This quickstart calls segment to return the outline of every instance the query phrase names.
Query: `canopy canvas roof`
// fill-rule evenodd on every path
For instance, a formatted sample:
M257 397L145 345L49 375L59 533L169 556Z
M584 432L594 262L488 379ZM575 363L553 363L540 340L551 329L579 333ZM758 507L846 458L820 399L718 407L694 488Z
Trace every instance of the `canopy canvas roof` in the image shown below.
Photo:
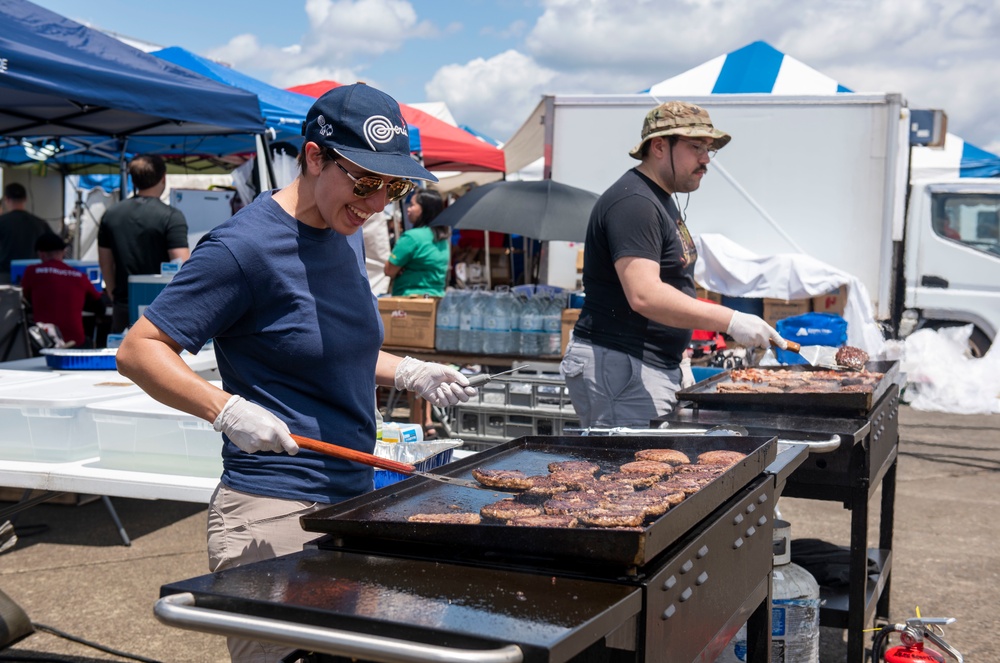
M0 161L16 164L31 160L28 151L40 152L56 164L72 155L75 163L113 162L119 160L130 137L144 137L145 148L130 151L202 150L210 155L221 137L240 136L246 150L255 150L253 136L266 130L257 98L253 93L208 79L189 70L143 52L98 31L86 27L24 0L4 0L0 5L0 54L5 64L0 80Z
M659 99L714 94L756 93L788 95L833 94L852 93L851 89L765 42L758 41L731 52L712 59L687 71L657 83L644 91ZM1000 175L1000 157L967 142L955 134L948 133L944 149L916 146L912 149L912 179L951 177L988 177Z

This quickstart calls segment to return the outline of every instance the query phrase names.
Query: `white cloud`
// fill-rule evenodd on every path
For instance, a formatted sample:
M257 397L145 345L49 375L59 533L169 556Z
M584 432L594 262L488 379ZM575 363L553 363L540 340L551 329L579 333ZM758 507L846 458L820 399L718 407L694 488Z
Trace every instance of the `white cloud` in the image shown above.
M448 65L438 70L426 85L428 99L446 102L454 115L478 130L497 137L508 137L521 123L538 103L541 95L555 76L555 72L540 66L529 57L515 51L508 51L488 59L477 58L463 65Z

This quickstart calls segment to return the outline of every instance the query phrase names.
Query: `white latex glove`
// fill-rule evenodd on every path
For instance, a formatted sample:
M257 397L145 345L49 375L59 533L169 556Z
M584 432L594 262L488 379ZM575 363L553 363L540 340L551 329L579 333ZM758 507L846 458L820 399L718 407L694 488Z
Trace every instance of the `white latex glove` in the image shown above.
M474 387L468 386L468 379L463 374L442 364L421 361L408 356L399 363L395 373L395 385L397 389L417 392L422 397L434 405L441 407L454 405L459 402L466 402L478 393Z
M761 318L754 315L735 311L725 332L737 342L747 347L754 347L768 349L772 339L777 346L783 350L787 348L787 342L779 335L777 331Z
M690 357L685 356L680 363L680 369L682 378L681 381L681 388L685 389L692 386L696 383L691 367Z
M259 451L286 452L291 455L297 454L300 448L290 436L287 425L266 409L248 401L237 395L232 395L214 422L213 427L215 431L224 433L237 447L248 453L254 453Z

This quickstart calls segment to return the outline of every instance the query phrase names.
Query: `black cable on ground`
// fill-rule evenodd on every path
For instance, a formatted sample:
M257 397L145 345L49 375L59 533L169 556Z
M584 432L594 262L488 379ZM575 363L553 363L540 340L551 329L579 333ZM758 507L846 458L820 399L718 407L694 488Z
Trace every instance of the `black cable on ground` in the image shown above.
M161 663L159 661L134 654L124 652L89 641L43 624L32 622L32 625L36 631L47 633L74 642L78 643L109 654L145 663ZM65 661L65 659L17 659L0 657L0 661L30 661L34 663L41 661Z

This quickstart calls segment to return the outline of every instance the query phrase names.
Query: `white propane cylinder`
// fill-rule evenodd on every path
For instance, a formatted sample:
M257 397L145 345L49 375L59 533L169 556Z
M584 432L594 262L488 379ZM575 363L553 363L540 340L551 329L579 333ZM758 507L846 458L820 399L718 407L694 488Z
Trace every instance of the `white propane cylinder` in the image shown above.
M790 525L787 521L775 520L775 527L773 536L774 550L772 577L772 636L771 663L819 663L819 619L820 613L819 586L811 574L800 566L791 562L791 544ZM747 659L746 625L743 625L717 659L715 663L745 663Z

